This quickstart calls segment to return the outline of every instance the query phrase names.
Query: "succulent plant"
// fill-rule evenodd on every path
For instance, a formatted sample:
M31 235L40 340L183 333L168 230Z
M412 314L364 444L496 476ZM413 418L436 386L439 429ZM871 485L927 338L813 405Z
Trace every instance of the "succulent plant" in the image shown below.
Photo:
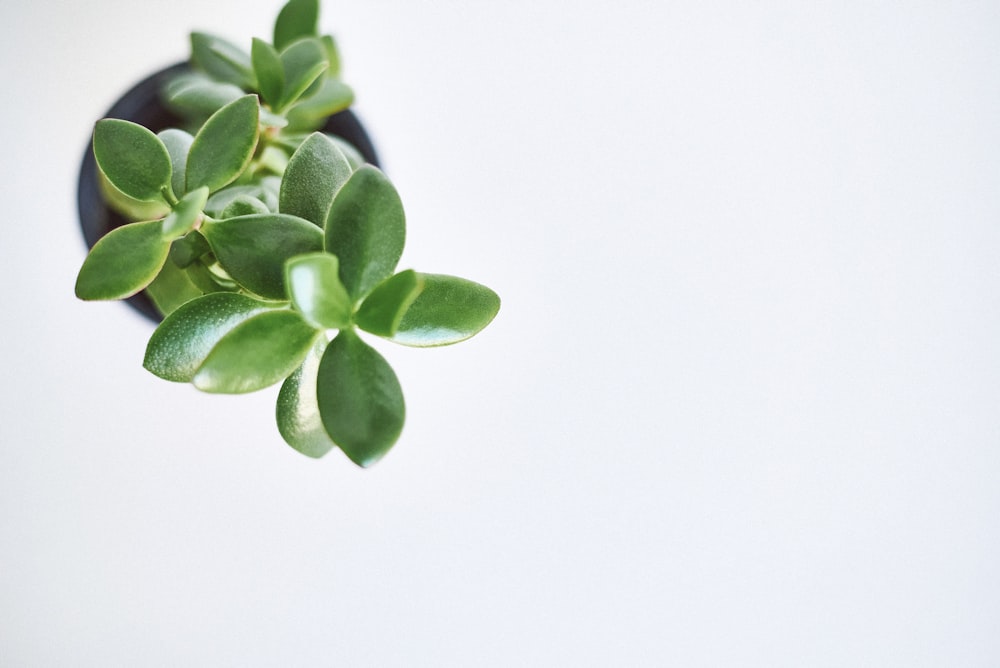
M458 277L396 269L405 241L405 219L400 197L388 177L345 141L318 131L327 117L350 106L354 92L339 79L339 57L333 37L318 35L319 0L289 0L277 17L272 44L255 38L249 53L219 37L193 32L191 70L172 79L163 90L164 100L184 121L158 132L119 118L98 120L93 133L93 150L108 204L133 221L109 232L93 246L77 276L76 295L84 300L116 300L145 291L164 317L149 339L143 366L155 375L212 393L247 393L280 383L276 414L278 430L286 442L301 453L318 458L337 446L360 467L377 462L396 442L404 425L404 396L390 364L364 339L369 335L407 346L442 346L468 339L488 325L499 311L500 298L486 286Z

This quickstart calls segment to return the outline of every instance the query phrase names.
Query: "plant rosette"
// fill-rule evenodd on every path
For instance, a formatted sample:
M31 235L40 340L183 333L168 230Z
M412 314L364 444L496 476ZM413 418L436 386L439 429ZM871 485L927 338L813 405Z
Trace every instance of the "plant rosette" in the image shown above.
M177 126L154 130L130 120L107 118L96 123L91 146L106 202L130 221L109 231L93 245L78 275L75 294L85 300L129 299L144 291L162 321L149 339L143 366L165 380L190 383L206 393L248 393L281 383L276 412L278 430L287 443L303 454L319 458L337 446L360 467L376 463L398 440L406 416L403 394L393 369L359 332L406 346L425 347L449 345L470 338L488 325L499 311L500 298L487 287L459 277L396 269L405 243L406 223L400 196L388 178L355 146L320 130L332 115L345 111L354 94L339 78L339 58L333 38L317 34L319 0L290 0L278 14L272 44L255 38L249 53L220 38L194 32L190 69L168 79L163 89L164 102L182 120Z

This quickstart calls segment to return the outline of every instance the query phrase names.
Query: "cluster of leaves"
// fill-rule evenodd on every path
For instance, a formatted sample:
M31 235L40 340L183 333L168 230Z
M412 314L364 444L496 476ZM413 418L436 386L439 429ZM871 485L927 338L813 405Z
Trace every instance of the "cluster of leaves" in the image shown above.
M283 381L277 400L277 425L284 439L299 452L318 458L337 446L361 467L376 462L395 444L404 422L404 400L397 377L383 357L359 336L359 330L405 346L443 346L465 340L483 329L497 314L500 299L487 287L458 277L396 270L405 242L405 217L398 193L384 174L335 137L302 129L350 103L351 93L335 76L336 51L332 38L316 36L318 0L290 0L278 16L273 45L255 39L250 56L225 41L201 34L192 35L194 73L168 84L166 97L196 123L192 131L173 127L157 133L127 120L103 119L96 124L92 143L96 162L112 198L141 204L158 214L113 230L95 244L79 272L75 294L86 300L123 299L145 289L165 317L149 341L143 366L158 376L216 393L249 393Z

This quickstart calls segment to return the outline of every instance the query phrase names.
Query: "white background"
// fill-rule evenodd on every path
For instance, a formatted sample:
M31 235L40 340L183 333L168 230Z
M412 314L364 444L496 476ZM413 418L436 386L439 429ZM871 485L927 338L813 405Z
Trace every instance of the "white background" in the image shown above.
M407 208L409 234L402 266L469 277L493 287L504 299L500 316L479 338L452 348L419 351L377 344L399 374L408 402L408 423L396 448L372 470L359 470L337 452L314 462L284 446L273 423L274 390L241 397L211 396L157 379L140 367L151 326L121 304L80 304L71 291L84 251L75 213L75 177L93 123L125 89L152 71L186 57L188 30L210 30L248 46L251 35L268 37L278 0L108 0L74 3L39 0L0 8L3 174L0 448L0 666L1000 666L1000 48L1000 6L993 2L477 2L438 0L327 2L320 22L341 41L345 78Z

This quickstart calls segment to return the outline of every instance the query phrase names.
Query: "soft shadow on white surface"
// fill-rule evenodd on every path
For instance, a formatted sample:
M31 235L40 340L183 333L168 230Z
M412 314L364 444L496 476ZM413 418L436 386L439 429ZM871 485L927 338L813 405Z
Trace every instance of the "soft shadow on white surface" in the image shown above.
M94 120L136 79L185 56L187 31L206 28L242 42L266 33L280 3L180 1L63 6L49 1L1 9L0 72L13 100L5 108L6 259L0 266L6 296L0 460L0 663L6 665L375 665L994 666L1000 659L999 561L1000 227L998 135L1000 10L986 2L905 7L884 3L672 4L515 2L497 6L452 2L325 3L322 27L337 33L357 105L408 208L407 267L472 277L498 290L505 303L493 326L461 347L427 351L378 346L397 370L407 397L408 421L398 447L374 468L363 472L335 453L315 463L284 446L273 424L273 390L242 397L209 396L155 379L140 367L149 326L120 304L79 304L71 288L84 253L73 206L76 170ZM151 18L150 34L128 33Z

